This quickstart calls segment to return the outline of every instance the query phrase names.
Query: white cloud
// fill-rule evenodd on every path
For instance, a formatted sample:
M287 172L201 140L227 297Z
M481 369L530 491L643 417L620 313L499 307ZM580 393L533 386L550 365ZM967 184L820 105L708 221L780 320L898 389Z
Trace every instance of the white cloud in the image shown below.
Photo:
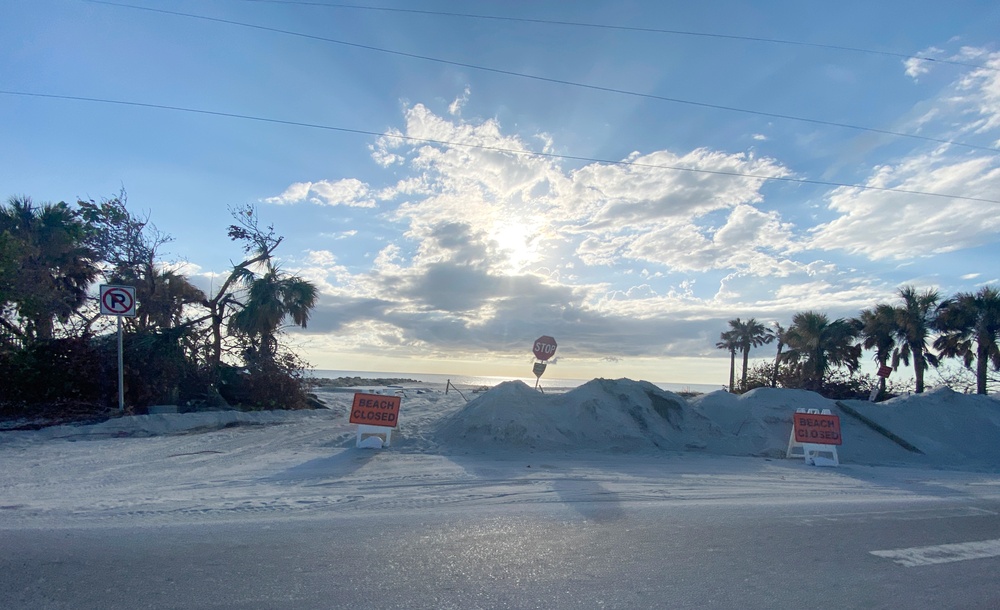
M635 300L649 299L657 296L656 292L649 284L642 284L644 285L634 286L622 291L613 291L606 296L606 299L612 300L619 299L637 299Z
M984 59L980 58L985 66L973 70L959 81L958 86L960 93L955 100L968 104L982 119L975 124L975 132L980 133L995 129L1000 128L1000 52L987 54Z
M1000 235L1000 204L993 203L917 195L911 192L945 193L984 199L995 199L1000 191L1000 157L952 153L946 146L930 153L915 155L895 165L875 167L865 186L905 190L911 193L842 187L831 191L829 208L841 214L837 219L814 228L807 246L819 249L839 249L873 258L907 259L953 251L997 242Z
M349 178L336 181L322 180L315 182L301 182L290 185L281 195L264 199L266 203L283 205L299 203L306 201L320 205L334 206L341 205L352 207L370 208L376 206L374 195L367 185L357 179Z
M566 205L565 213L579 212L587 221L587 226L593 228L601 226L632 227L645 225L650 221L666 218L693 218L712 211L761 201L762 177L778 177L790 175L789 171L772 159L760 158L744 153L730 154L704 149L698 149L682 155L667 151L657 151L643 155L635 152L626 159L626 164L594 163L572 173L571 192L562 193Z
M918 55L950 61L976 64L981 67L967 68L955 81L943 89L935 99L921 105L920 116L911 122L918 132L930 123L945 132L945 139L967 139L973 135L984 134L1000 128L1000 53L981 48L963 47L958 51L947 55L942 49L932 48ZM933 65L932 61L916 58L905 61L907 74L915 78L928 73ZM1000 140L993 138L992 147L1000 146Z
M906 74L915 80L924 74L928 74L934 61L928 61L928 58L938 58L946 52L942 49L932 46L925 50L917 53L914 57L907 58L903 62Z
M265 198L265 202L278 205L297 203L303 201L307 198L311 185L308 181L290 184L282 194L275 197Z
M396 273L401 272L402 268L398 263L402 262L399 245L393 244L389 244L379 252L374 262L374 267L375 271Z
M187 261L171 261L161 265L161 270L167 272L171 272L188 277L201 274L203 269L200 265Z
M419 103L406 111L406 129L402 135L453 143L457 145L414 144L408 148L405 138L385 138L377 145L406 158L412 173L379 194L386 201L404 195L410 198L392 211L392 219L408 226L404 239L417 245L412 259L403 263L395 246L380 253L377 267L405 275L445 264L463 265L493 276L516 276L523 273L542 274L556 282L565 281L554 269L580 269L586 274L595 266L622 266L627 275L637 263L647 279L661 280L666 272L700 272L716 269L738 269L751 275L787 277L802 270L802 264L789 260L786 253L796 248L793 228L775 212L761 211L763 177L790 176L789 170L771 158L701 149L680 154L665 150L631 154L621 164L597 162L566 172L554 159L523 154L531 149L518 137L504 134L496 119L473 122L443 119ZM686 284L678 293L691 298L690 284Z
M747 204L741 204L732 210L722 228L703 228L694 222L696 217L684 219L660 219L655 226L643 231L633 229L595 233L583 241L578 252L585 263L593 265L608 265L623 259L659 263L676 271L697 272L715 269L740 269L758 275L788 275L789 263L775 254L790 250L794 241L790 226L781 222L776 213L764 213Z
M369 269L338 273L324 285L323 313L309 326L317 331L345 330L391 352L434 357L455 349L477 353L505 347L527 320L549 332L573 336L577 355L608 355L608 345L626 345L618 356L665 353L694 354L713 347L704 330L728 314L788 319L794 310L825 304L842 310L892 291L857 274L846 274L835 265L792 258L803 253L802 237L777 211L764 209L763 178L792 175L784 165L771 158L701 148L689 151L658 150L632 153L621 163L593 162L567 170L554 158L529 155L537 137L506 135L497 119L474 121L439 116L419 104L405 110L405 130L378 140L372 150L376 161L394 156L393 185L375 188L357 181L338 181L340 201L367 198L386 202L386 216L406 229L369 257ZM326 278L331 263L311 257L311 277ZM307 194L296 193L299 199L331 194L315 187L311 182ZM420 143L405 138L420 138L454 144ZM556 147L550 136L541 137L543 147ZM711 272L711 281L697 282Z
M874 166L864 184L873 190L842 187L828 193L829 209L839 214L836 219L812 228L812 238L803 245L813 248L845 251L871 258L904 261L1000 242L1000 204L995 203L1000 192L1000 155L959 145L943 145L934 150L918 150L891 163ZM950 53L938 48L930 48L919 55L926 57L977 63L984 67L968 68L932 99L918 105L909 124L913 131L945 139L984 145L983 136L993 140L992 146L1000 145L995 135L1000 126L1000 53L964 46L959 52ZM917 59L907 61L907 73L914 77L927 73L933 62ZM918 192L947 194L986 201L925 196ZM892 189L896 192L874 189Z
M313 183L310 192L314 197L310 200L316 203L333 206L342 205L354 207L375 207L376 203L368 186L359 180L351 178L332 182L324 180L319 182Z
M335 254L327 250L307 250L301 259L283 261L283 270L288 273L296 275L315 284L322 295L333 295L338 293L338 285L352 281L348 269L339 263Z
M462 95L456 98L449 106L448 111L453 116L460 116L463 108L469 100L471 91L471 88L467 85L464 90Z

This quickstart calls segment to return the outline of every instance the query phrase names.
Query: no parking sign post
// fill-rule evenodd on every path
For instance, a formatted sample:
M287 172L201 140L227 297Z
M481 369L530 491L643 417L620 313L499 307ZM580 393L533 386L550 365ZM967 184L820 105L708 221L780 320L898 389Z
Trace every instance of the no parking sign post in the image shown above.
M113 315L117 317L118 352L118 392L120 412L124 412L123 347L122 317L136 317L136 311L135 286L101 285L99 294L100 300L100 314L105 315Z

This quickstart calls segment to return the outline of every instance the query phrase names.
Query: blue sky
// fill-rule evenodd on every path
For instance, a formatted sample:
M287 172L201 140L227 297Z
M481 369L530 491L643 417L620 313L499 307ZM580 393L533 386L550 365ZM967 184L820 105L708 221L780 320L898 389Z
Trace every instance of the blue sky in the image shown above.
M230 208L249 203L286 238L278 252L282 267L316 282L322 297L307 331L293 334L304 355L317 368L530 376L532 341L544 333L559 340L558 358L546 376L576 378L624 376L670 382L725 383L729 358L713 346L733 316L788 324L794 312L813 309L848 317L911 284L949 294L1000 281L1000 6L994 2L701 2L365 2L352 6L323 2L134 0L138 8L77 0L4 2L0 19L0 193L50 201L108 197L124 186L131 206L175 238L164 254L207 290L242 253L226 236ZM110 100L120 104L24 94Z

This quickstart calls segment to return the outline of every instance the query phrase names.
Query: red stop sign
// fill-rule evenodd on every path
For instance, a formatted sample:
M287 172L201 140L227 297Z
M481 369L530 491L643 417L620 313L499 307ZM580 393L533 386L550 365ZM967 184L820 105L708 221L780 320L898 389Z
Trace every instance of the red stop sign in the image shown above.
M554 338L550 336L540 336L535 342L533 348L533 353L538 360L547 360L553 356L557 348L557 344Z

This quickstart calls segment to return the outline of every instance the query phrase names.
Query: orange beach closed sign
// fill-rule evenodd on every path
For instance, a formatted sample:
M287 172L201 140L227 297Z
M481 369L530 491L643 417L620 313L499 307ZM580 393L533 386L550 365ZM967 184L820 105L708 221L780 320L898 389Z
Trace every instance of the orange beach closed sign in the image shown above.
M793 425L795 441L799 443L822 444L841 445L842 441L839 417L831 414L813 414L796 412L793 417Z
M398 421L401 400L400 396L356 393L354 398L349 420L349 423L396 428Z

